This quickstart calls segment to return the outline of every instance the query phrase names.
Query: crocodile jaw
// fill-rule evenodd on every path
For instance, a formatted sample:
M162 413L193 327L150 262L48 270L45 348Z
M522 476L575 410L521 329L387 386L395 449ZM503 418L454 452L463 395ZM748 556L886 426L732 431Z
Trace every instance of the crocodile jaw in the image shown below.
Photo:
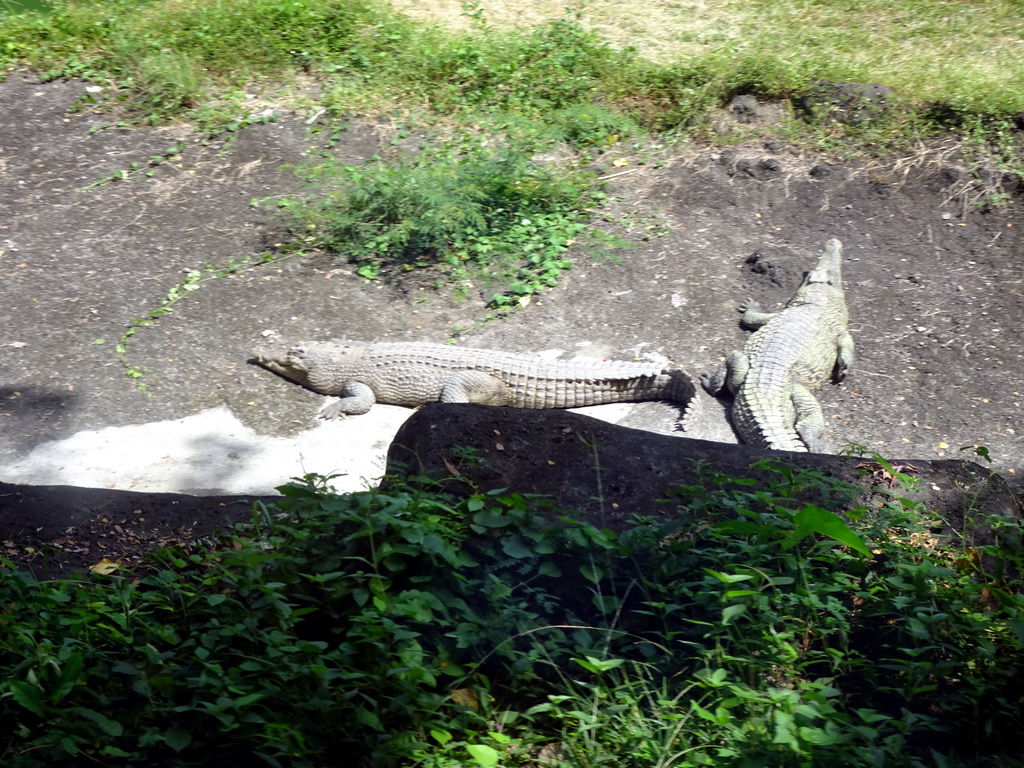
M831 239L826 243L825 248L816 265L807 275L804 282L804 286L816 284L827 284L841 287L842 277L842 261L843 247L841 242L837 239Z
M301 384L305 382L308 375L308 371L300 357L296 355L293 349L281 350L268 350L255 350L253 354L256 363L284 377Z

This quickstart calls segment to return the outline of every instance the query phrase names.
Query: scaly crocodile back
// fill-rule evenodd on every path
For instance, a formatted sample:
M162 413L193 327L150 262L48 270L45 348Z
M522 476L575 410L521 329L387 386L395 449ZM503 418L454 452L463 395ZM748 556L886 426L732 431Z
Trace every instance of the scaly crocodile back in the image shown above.
M826 245L826 251L788 304L752 334L742 349L750 365L734 403L732 413L734 425L745 443L777 450L806 451L806 446L795 428L798 417L793 401L794 383L813 390L829 379L836 368L840 337L847 333L848 313L841 278L841 244L834 239Z
M372 388L379 402L415 407L439 400L441 389L453 374L463 371L481 371L503 381L510 393L508 405L521 408L572 408L605 403L662 399L688 403L694 395L692 382L680 371L670 371L657 363L591 360L546 360L537 356L430 343L406 342L369 344L344 340L301 345L308 369L307 385L323 394L339 394L345 382L357 380Z
M811 388L817 387L830 377L836 362L836 340L840 331L827 311L817 305L789 306L753 334L744 346L744 352L750 360L750 368L733 404L732 414L735 427L746 444L778 450L802 451L806 450L795 428L795 412L792 400L793 381Z

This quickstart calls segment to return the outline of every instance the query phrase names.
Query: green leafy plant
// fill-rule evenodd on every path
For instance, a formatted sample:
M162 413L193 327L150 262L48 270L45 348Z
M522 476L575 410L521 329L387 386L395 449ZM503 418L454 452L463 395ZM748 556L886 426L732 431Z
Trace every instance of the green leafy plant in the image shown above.
M851 510L851 490L826 477L783 466L761 483L708 472L673 498L675 514L641 518L621 531L603 530L515 494L473 494L456 500L421 490L334 495L316 476L284 487L280 509L262 509L227 544L205 555L162 551L145 574L44 583L0 568L0 729L9 736L0 747L0 761L15 768L31 768L75 759L125 764L331 765L341 748L348 760L365 765L529 765L543 760L576 766L816 765L826 762L852 766L950 764L1007 752L1021 717L1024 602L1020 595L1020 552L1008 542L975 553L955 538L943 539L914 505L891 503Z
M418 268L441 267L465 284L475 281L504 285L491 299L493 306L512 306L534 293L557 284L559 274L573 265L568 256L570 246L586 232L590 207L601 198L592 174L576 167L547 168L537 164L515 147L495 149L469 144L435 147L413 157L400 157L390 162L378 159L357 167L330 160L300 171L317 189L316 193L273 201L285 212L302 244L345 256L357 265L357 273L368 279Z

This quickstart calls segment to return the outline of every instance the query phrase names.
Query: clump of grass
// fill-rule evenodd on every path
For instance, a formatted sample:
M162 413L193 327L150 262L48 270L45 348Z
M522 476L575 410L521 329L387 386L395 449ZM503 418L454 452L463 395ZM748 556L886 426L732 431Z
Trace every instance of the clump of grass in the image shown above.
M356 262L358 274L370 279L397 271L440 266L461 280L484 280L504 287L490 298L496 307L514 304L537 291L555 285L560 272L571 267L567 250L586 229L589 210L601 197L592 173L576 166L543 167L515 147L493 148L467 143L456 146L443 145L389 161L379 159L358 167L331 160L301 170L313 186L315 193L276 201L290 220L293 231L306 247L315 247Z
M644 4L641 13L635 4L597 3L587 6L584 21L605 45L651 63L664 72L686 70L702 62L712 62L715 80L743 80L730 74L739 69L776 72L771 79L802 83L817 79L886 84L911 99L952 105L967 112L1006 117L1024 111L1024 61L1019 54L1024 25L1016 0L951 5L941 0L871 0L855 3L803 2L796 0L720 0L714 3L655 0ZM495 33L507 33L548 23L564 14L565 3L558 0L534 0L526 6L484 8L483 17ZM460 0L434 0L428 3L396 0L395 6L422 22L440 22L464 32L474 26L459 10Z

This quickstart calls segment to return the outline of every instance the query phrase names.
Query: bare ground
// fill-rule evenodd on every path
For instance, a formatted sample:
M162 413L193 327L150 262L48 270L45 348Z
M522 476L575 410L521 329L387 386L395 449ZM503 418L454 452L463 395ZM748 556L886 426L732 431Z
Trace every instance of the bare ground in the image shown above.
M309 426L319 398L246 363L252 347L268 329L284 337L444 340L463 327L462 344L519 351L564 350L567 354L624 357L658 354L673 359L696 377L744 341L735 308L749 296L769 306L786 301L828 238L839 237L846 246L845 282L859 361L846 382L821 394L837 446L851 441L887 457L958 458L963 446L985 446L1011 485L1019 488L1024 471L1021 412L1024 365L1024 220L1020 179L990 178L1015 196L1014 203L986 211L964 201L970 175L951 162L922 163L897 169L845 166L827 157L805 157L774 141L668 158L666 163L623 166L633 172L611 179L613 226L637 240L618 260L592 260L582 252L561 285L506 319L478 326L487 313L476 296L460 302L415 276L398 285L365 282L343 264L290 260L206 283L129 340L128 363L144 368L145 393L126 375L114 349L132 320L156 308L188 270L264 252L284 236L268 211L249 202L295 190L296 178L280 168L320 151L303 115L280 111L277 122L247 128L220 144L198 145L188 128L96 130L111 118L75 107L87 87L79 82L38 83L15 74L0 85L0 322L0 467L42 443L86 429L177 419L222 405L262 435L293 434ZM354 164L382 150L387 127L353 119L332 152ZM701 413L693 435L734 442L722 405L702 394ZM668 405L637 405L622 424L661 431L672 429ZM162 152L181 138L190 145L179 158L119 181L96 183ZM14 512L9 496L0 495L0 520ZM605 156L608 174L617 172L615 148ZM39 515L61 515L59 504ZM0 527L0 542L14 534Z

